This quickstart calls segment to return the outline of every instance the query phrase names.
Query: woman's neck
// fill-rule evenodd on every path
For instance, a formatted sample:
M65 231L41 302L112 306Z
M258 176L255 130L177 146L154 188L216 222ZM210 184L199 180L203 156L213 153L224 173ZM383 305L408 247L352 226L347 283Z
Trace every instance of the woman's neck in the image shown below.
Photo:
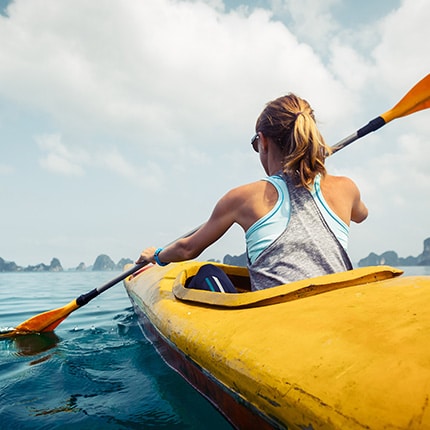
M278 155L277 157L269 157L268 161L268 165L267 172L269 175L270 176L275 174L283 170L283 164Z

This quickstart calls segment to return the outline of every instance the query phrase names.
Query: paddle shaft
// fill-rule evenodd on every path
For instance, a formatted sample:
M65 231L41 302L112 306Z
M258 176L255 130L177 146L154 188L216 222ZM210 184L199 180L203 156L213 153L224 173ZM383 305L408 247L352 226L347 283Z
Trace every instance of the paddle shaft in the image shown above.
M366 125L355 132L349 136L338 142L338 143L331 147L332 153L333 154L349 145L349 144L366 135L369 133L377 130L386 124L385 120L380 116L372 120Z
M333 154L338 151L349 145L349 144L371 132L375 131L394 119L409 115L413 113L430 107L430 74L428 74L409 90L407 94L391 109L370 121L369 123L361 128L357 131L331 147L332 153Z
M105 291L118 283L142 268L150 262L143 262L135 266L103 285L99 287L95 288L87 293L80 295L76 300L76 302L79 307L83 306L96 297Z
M96 288L95 288L87 293L83 294L76 299L76 302L79 307L86 305L90 301L102 293L133 274L142 268L149 264L149 262L143 262L136 265L105 284ZM198 230L201 226L197 227L166 245L166 247L179 240L190 236Z

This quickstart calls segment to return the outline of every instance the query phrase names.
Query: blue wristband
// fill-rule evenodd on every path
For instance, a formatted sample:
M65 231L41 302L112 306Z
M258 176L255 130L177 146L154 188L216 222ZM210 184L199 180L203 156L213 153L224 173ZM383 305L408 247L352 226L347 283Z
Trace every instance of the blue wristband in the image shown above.
M170 263L165 263L160 261L159 256L159 255L163 249L164 248L159 248L155 251L154 255L154 259L159 266L165 266L169 264Z

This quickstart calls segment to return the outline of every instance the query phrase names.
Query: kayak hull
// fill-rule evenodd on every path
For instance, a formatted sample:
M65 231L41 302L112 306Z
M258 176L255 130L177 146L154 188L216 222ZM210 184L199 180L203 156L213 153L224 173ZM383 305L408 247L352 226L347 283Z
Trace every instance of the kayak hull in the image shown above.
M430 352L427 346L430 329L430 320L427 310L430 300L430 277L398 277L402 272L389 267L367 268L298 282L264 291L226 294L186 289L185 284L202 263L188 262L161 267L152 267L128 278L125 285L145 334L152 342L166 362L215 405L236 428L355 429L370 428L374 429L430 428L429 400L430 394ZM236 280L247 278L246 269L220 265Z
M185 355L173 344L166 339L154 326L148 318L139 307L134 307L135 311L139 318L140 325L146 338L151 342L164 360L170 367L180 374L183 378L216 407L234 427L242 429L254 429L268 430L279 427L275 421L272 426L267 417L262 417L258 410L255 410L245 403L232 391L213 378L205 369L198 365L189 357Z

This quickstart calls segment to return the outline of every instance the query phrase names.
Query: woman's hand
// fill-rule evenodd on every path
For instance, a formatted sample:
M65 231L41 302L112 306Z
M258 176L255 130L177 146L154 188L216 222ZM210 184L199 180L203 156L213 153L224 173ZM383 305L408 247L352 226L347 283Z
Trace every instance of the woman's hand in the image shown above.
M149 247L142 251L139 257L136 261L135 263L137 264L146 263L151 263L155 264L154 254L156 250L156 248L154 247Z

